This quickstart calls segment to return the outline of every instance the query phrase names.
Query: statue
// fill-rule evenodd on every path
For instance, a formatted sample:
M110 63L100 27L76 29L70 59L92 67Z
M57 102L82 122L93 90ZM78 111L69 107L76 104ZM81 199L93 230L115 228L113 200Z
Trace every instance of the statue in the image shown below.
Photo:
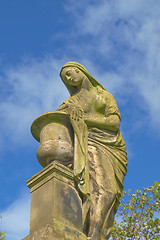
M43 122L47 121L47 125L42 130L39 137L33 125L32 130L33 135L37 136L36 139L40 141L40 146L37 152L37 157L39 161L44 167L52 161L57 160L61 162L66 166L73 170L75 180L76 188L82 200L83 230L88 239L102 240L109 239L111 230L123 187L123 181L126 173L127 159L126 146L119 129L120 125L121 116L114 98L110 93L106 91L100 83L94 78L90 74L81 64L74 62L68 62L61 68L60 77L67 88L71 96L65 100L62 104L56 111L48 113L41 117L45 120ZM56 119L53 124L53 119Z

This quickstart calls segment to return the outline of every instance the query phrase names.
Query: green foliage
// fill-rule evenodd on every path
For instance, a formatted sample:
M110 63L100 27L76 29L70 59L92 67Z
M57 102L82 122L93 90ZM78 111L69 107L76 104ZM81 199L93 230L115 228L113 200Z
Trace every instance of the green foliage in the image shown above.
M120 204L117 215L117 221L115 221L112 233L111 239L114 240L159 240L160 238L160 183L156 181L152 187L144 188L141 192L140 190L136 190L135 194L130 194L130 192L123 191Z
M5 233L4 232L0 232L0 240L5 240ZM1 215L0 218L2 218Z

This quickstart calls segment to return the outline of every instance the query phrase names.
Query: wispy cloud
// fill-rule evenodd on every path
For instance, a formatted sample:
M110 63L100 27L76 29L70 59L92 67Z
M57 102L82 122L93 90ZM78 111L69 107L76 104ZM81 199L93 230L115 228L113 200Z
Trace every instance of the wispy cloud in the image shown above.
M29 234L30 214L30 196L25 193L23 193L21 197L11 204L7 209L1 210L1 214L3 217L2 219L1 230L5 232L7 240L19 240L23 238Z
M160 121L160 80L160 66L159 62L160 50L160 17L158 9L160 3L156 1L131 0L127 2L123 0L111 1L98 1L94 0L91 2L82 0L80 3L76 1L70 0L66 7L66 10L74 20L66 47L66 52L69 53L65 59L70 60L74 60L72 56L76 56L76 60L82 63L104 86L109 92L126 99L132 97L136 103L142 110L146 109L152 126L157 125ZM59 76L59 72L65 61L56 59L52 55L46 56L42 59L27 58L16 66L12 66L5 70L5 75L1 77L1 85L2 95L0 107L1 114L0 118L1 122L0 131L1 129L1 148L5 147L4 145L5 139L15 142L23 143L22 139L28 140L30 126L33 119L43 112L56 109L68 95L67 91L61 82ZM136 94L138 94L143 101L139 101Z
M76 45L75 44L73 49L77 52L79 48L79 52L87 59L91 58L93 63L99 61L99 66L102 61L103 68L98 70L101 72L100 78L104 83L103 76L108 77L108 81L113 82L110 87L114 89L121 87L122 92L124 87L127 83L127 88L130 84L135 86L133 90L137 89L137 91L144 100L148 108L148 113L151 119L152 126L160 122L160 105L158 104L160 101L160 65L159 61L160 51L160 17L159 12L160 2L157 1L131 0L126 3L126 0L108 1L82 1L80 4L72 0L70 0L70 4L67 4L66 8L74 17L73 37L81 38L82 44L81 48ZM113 70L114 74L108 74L110 65Z
M0 110L1 114L0 117L1 123L0 127L1 133L1 139L3 139L3 143L5 142L5 138L13 143L23 144L24 141L26 145L26 143L30 132L29 129L31 124L34 119L40 114L47 111L55 110L59 105L67 96L67 92L64 87L62 89L62 84L59 76L59 72L63 62L57 60L52 57L47 57L43 59L26 59L20 63L16 66L12 66L8 69L5 69L5 73L3 77L1 77L1 87L2 93L0 101ZM1 147L6 147L3 145L1 144Z
M29 144L30 140L30 127L32 122L38 115L47 111L55 110L69 95L59 76L59 72L61 68L66 61L64 60L57 60L51 55L42 59L35 59L29 58L24 60L15 66L11 66L5 69L3 76L1 76L1 85L0 108L1 115L0 116L1 123L0 127L1 137L0 143L1 149L6 149L6 142L8 142L7 147L13 147L16 145L20 146ZM90 60L80 58L80 62L92 72L96 78L102 82L107 89L113 92L119 87L120 87L123 81L119 75L113 72L105 72L101 73ZM106 79L112 79L112 81L106 81Z

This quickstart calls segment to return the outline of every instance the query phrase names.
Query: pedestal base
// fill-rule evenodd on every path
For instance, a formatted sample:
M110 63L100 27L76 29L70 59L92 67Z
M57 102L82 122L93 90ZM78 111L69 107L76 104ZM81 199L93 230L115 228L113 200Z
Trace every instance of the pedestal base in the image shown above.
M33 233L29 235L23 239L21 240L85 240L87 239L85 234L81 232L76 229L72 228L68 226L66 226L62 223L55 220L52 226L50 225L46 225L48 226L44 227L38 231L36 231Z
M86 239L86 235L82 233L82 203L80 198L75 188L73 172L61 164L57 162L53 162L27 181L27 185L30 189L31 195L31 205L30 228L30 234L22 240L61 240Z

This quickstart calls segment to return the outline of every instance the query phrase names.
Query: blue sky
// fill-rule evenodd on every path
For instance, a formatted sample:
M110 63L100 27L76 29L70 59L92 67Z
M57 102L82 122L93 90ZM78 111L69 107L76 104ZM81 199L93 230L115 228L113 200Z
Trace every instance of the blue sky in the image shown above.
M6 240L18 240L28 235L29 231L30 194L25 182L42 169L36 158L36 152L39 145L30 133L30 126L34 119L42 113L56 109L69 95L59 76L59 72L64 63L68 61L76 61L84 65L91 74L110 92L114 95L121 113L121 131L127 146L128 158L128 171L124 183L125 189L141 189L148 186L153 185L154 181L159 181L160 164L159 160L160 128L160 17L160 0L154 0L83 0L79 1L69 0L26 0L0 0L0 114L0 184L1 188L0 199L0 213L3 217L0 227L1 230L6 231Z

